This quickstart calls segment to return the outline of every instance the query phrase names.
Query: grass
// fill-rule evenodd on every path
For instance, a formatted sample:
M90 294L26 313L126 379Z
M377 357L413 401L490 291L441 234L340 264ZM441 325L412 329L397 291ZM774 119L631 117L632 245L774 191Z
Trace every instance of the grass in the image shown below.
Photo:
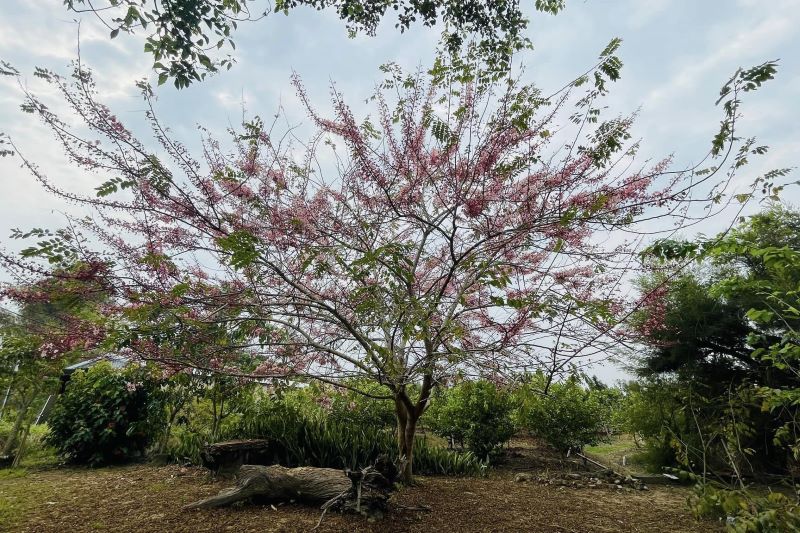
M166 491L169 487L169 485L163 482L157 482L149 485L148 490L149 492L154 493L158 493Z
M27 482L30 471L24 467L12 469L0 470L0 517L0 524L13 524L20 521L24 516L48 497L48 491L46 487L33 488Z
M615 456L620 454L629 452L636 449L635 444L632 437L626 434L621 435L615 435L610 442L602 443L595 446L586 447L586 451L597 455L610 456Z
M20 468L42 468L56 466L59 462L55 449L45 444L44 439L49 430L47 424L40 424L36 425L32 425L25 446L22 459L20 463ZM0 423L0 442L4 442L11 430L11 424L8 420Z
M629 474L643 473L647 470L647 466L643 460L643 449L637 446L632 436L628 434L620 434L612 437L610 441L594 446L587 446L584 450L587 456L611 468L618 470L623 470ZM623 460L625 464L623 467Z
M20 468L6 469L0 470L0 480L9 479L21 478L27 476L29 472L27 468L21 467Z

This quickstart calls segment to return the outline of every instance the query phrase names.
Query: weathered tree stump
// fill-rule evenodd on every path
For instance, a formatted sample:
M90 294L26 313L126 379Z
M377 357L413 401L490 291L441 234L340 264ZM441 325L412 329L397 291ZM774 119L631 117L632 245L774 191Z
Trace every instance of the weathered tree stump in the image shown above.
M254 499L261 500L293 500L313 504L322 504L321 510L335 509L360 513L371 518L382 518L386 513L388 499L392 490L397 471L390 462L389 468L384 464L377 465L382 471L369 467L356 471L346 471L327 468L307 467L289 468L278 465L265 466L257 465L244 465L239 469L236 486L222 490L215 496L187 505L184 509L199 509L226 506L239 501Z
M201 453L202 465L211 470L214 475L235 474L243 464L258 465L274 464L270 441L262 439L250 439L248 440L235 440L216 443L205 446Z

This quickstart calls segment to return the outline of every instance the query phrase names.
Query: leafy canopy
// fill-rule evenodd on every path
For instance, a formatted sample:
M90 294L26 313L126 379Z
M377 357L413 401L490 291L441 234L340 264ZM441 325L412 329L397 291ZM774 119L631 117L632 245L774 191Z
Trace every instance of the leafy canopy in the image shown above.
M77 13L90 12L98 16L109 30L112 40L121 33L149 32L144 50L154 57L153 69L158 73L160 85L171 78L177 88L182 88L223 68L230 69L235 60L230 54L218 57L215 52L226 47L235 48L234 34L240 23L257 20L281 13L287 15L299 7L309 7L319 10L333 10L345 24L351 37L361 32L374 36L379 25L391 13L395 14L395 28L403 32L417 22L429 28L439 24L445 27L443 38L445 48L454 55L460 51L465 41L475 35L480 56L486 64L499 71L509 70L513 53L531 45L523 34L528 25L519 0L503 0L487 2L482 0L276 0L274 6L258 0L101 0L97 2L86 0L64 0L67 9ZM564 8L565 0L536 0L534 6L538 11L555 14Z

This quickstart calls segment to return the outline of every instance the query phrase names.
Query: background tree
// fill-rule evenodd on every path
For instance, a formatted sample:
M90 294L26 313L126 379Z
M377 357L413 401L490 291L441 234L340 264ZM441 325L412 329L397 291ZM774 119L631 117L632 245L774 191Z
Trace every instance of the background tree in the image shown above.
M798 327L800 320L798 292L800 285L800 243L798 239L798 211L776 202L757 215L743 220L736 228L712 239L701 239L696 242L658 242L651 250L662 258L696 258L705 264L708 274L702 282L692 279L703 303L714 302L713 311L722 311L722 316L731 318L718 324L669 319L674 310L666 303L673 299L692 316L697 299L672 296L685 293L683 286L667 285L648 311L651 316L658 306L667 312L667 321L645 321L648 332L658 332L659 345L651 344L650 361L659 359L665 351L686 353L685 359L672 359L673 373L660 372L643 384L629 390L629 420L648 438L651 450L657 449L660 459L680 464L682 478L697 482L689 504L696 516L726 518L736 531L763 530L785 531L798 528L797 501L777 492L765 496L749 488L753 477L775 483L775 473L796 489L795 473L800 456L798 414L800 399ZM729 342L720 346L726 328L731 329ZM658 449L652 446L653 441L664 444ZM715 368L722 382L713 378Z
M57 393L64 366L80 357L87 357L103 335L96 325L97 306L104 296L97 286L81 278L87 273L83 265L74 265L69 271L53 272L47 278L37 277L34 282L6 287L1 291L5 298L15 304L15 311L5 310L0 314L0 375L3 379L4 413L14 411L14 422L0 455L9 455L17 448L16 462L19 461L27 434L49 396Z
M746 342L750 329L745 316L746 310L714 293L712 289L714 281L706 277L700 269L669 281L669 288L664 293L657 306L647 307L641 325L651 349L643 355L641 373L648 374L675 372L684 379L710 383L714 382L725 388L732 379L739 381L749 372L755 370L759 363L751 357L751 351ZM647 291L666 282L661 275L657 275L644 283L643 290ZM650 327L656 321L658 326Z
M439 389L431 402L431 406L426 415L426 427L430 427L435 433L447 439L451 448L458 444L462 449L466 445L475 455L483 459L494 458L500 447L514 435L515 429L511 416L514 406L509 391L501 389L487 380L464 381L446 389Z
M786 471L788 457L781 451L786 444L776 437L779 431L793 435L796 413L789 402L771 403L770 398L790 398L800 385L794 359L796 320L792 313L800 272L794 258L799 248L800 217L797 212L777 204L745 220L731 231L716 238L673 248L682 256L700 255L701 267L665 283L658 273L644 283L646 287L660 286L658 298L641 310L637 323L649 350L639 358L639 372L648 379L642 386L645 394L653 398L671 394L673 408L668 417L660 417L667 431L665 438L683 448L684 463L719 469L729 468L735 451L741 456L741 463L733 466L759 470Z
M617 390L602 386L590 379L585 379L587 386L582 386L580 378L585 376L573 375L562 381L548 383L547 377L541 372L526 376L514 392L516 407L515 417L517 426L540 438L562 453L567 453L571 450L582 451L585 446L594 445L609 438L613 422L613 416L620 398Z
M3 410L4 418L9 418L13 420L12 426L0 450L0 456L10 456L18 449L17 456L21 455L20 450L23 446L26 429L34 421L36 409L49 388L49 392L55 392L59 370L64 364L60 361L56 362L39 357L42 340L26 332L23 323L11 315L4 315L0 327L0 376L2 376Z
M781 427L775 433L774 444L788 448L794 461L800 460L800 430L797 407L800 396L800 345L798 334L800 325L800 213L778 205L755 216L712 248L714 262L731 265L732 273L719 283L716 289L720 295L747 309L745 314L751 327L746 343L753 348L751 357L758 362L761 378L753 381L762 404L762 410L769 412Z
M706 259L701 267L669 281L669 289L653 307L647 308L640 324L653 350L645 356L644 363L655 372L685 371L699 378L702 372L709 376L701 380L729 381L720 379L729 375L760 371L763 363L752 356L753 346L748 343L754 340L750 333L759 326L748 317L748 310L763 301L763 287L777 282L761 256L751 254L749 250L786 247L790 250L800 248L800 214L778 204L748 219L729 234L700 244L706 251ZM647 291L664 281L656 275L644 283L643 290ZM769 338L769 330L779 326L773 324L760 331L759 335ZM649 321L660 321L657 327L651 329Z

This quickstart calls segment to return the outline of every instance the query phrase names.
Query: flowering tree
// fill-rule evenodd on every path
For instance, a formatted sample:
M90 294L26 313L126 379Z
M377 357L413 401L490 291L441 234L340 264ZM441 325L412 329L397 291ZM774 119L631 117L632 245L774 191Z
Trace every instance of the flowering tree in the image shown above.
M11 406L16 411L11 431L0 451L0 455L8 456L16 449L14 463L18 465L25 448L25 443L31 425L40 413L38 402L46 403L49 396L56 393L63 368L85 350L93 347L105 337L97 323L95 307L102 299L102 291L96 286L92 287L82 284L80 267L76 266L62 278L59 272L50 272L48 276L23 286L9 286L2 289L4 299L14 304L15 311L0 308L0 383L2 387L2 398L0 406L0 418Z
M415 428L434 388L459 370L496 377L530 363L526 357L545 353L559 369L574 358L602 351L619 340L617 328L630 309L622 287L637 241L656 217L684 221L682 207L705 198L696 189L716 174L668 171L668 161L636 163L636 144L629 141L630 117L600 122L597 102L618 74L617 40L604 51L596 68L549 98L533 87L467 76L438 62L428 76L394 73L376 92L377 121L359 120L334 89L330 119L316 111L298 78L293 83L319 133L306 143L256 118L234 134L230 150L203 130L203 161L169 136L154 114L152 89L142 86L158 151L149 151L96 97L90 74L78 64L71 83L46 70L36 74L56 88L99 141L72 129L27 89L23 109L39 116L62 143L73 164L107 177L92 197L61 188L23 156L24 164L49 192L94 210L91 218L74 218L68 230L52 234L44 230L16 234L41 239L18 259L5 252L3 261L20 273L44 258L57 265L81 262L114 296L107 306L109 341L151 361L258 377L308 377L345 386L356 376L383 387L361 393L395 402L400 455L405 459L404 478L410 479ZM237 363L246 352L258 367L245 371ZM575 106L567 125L558 123L564 110ZM612 238L612 232L627 230L633 238ZM732 143L732 127L721 142ZM703 194L719 194L708 186Z

